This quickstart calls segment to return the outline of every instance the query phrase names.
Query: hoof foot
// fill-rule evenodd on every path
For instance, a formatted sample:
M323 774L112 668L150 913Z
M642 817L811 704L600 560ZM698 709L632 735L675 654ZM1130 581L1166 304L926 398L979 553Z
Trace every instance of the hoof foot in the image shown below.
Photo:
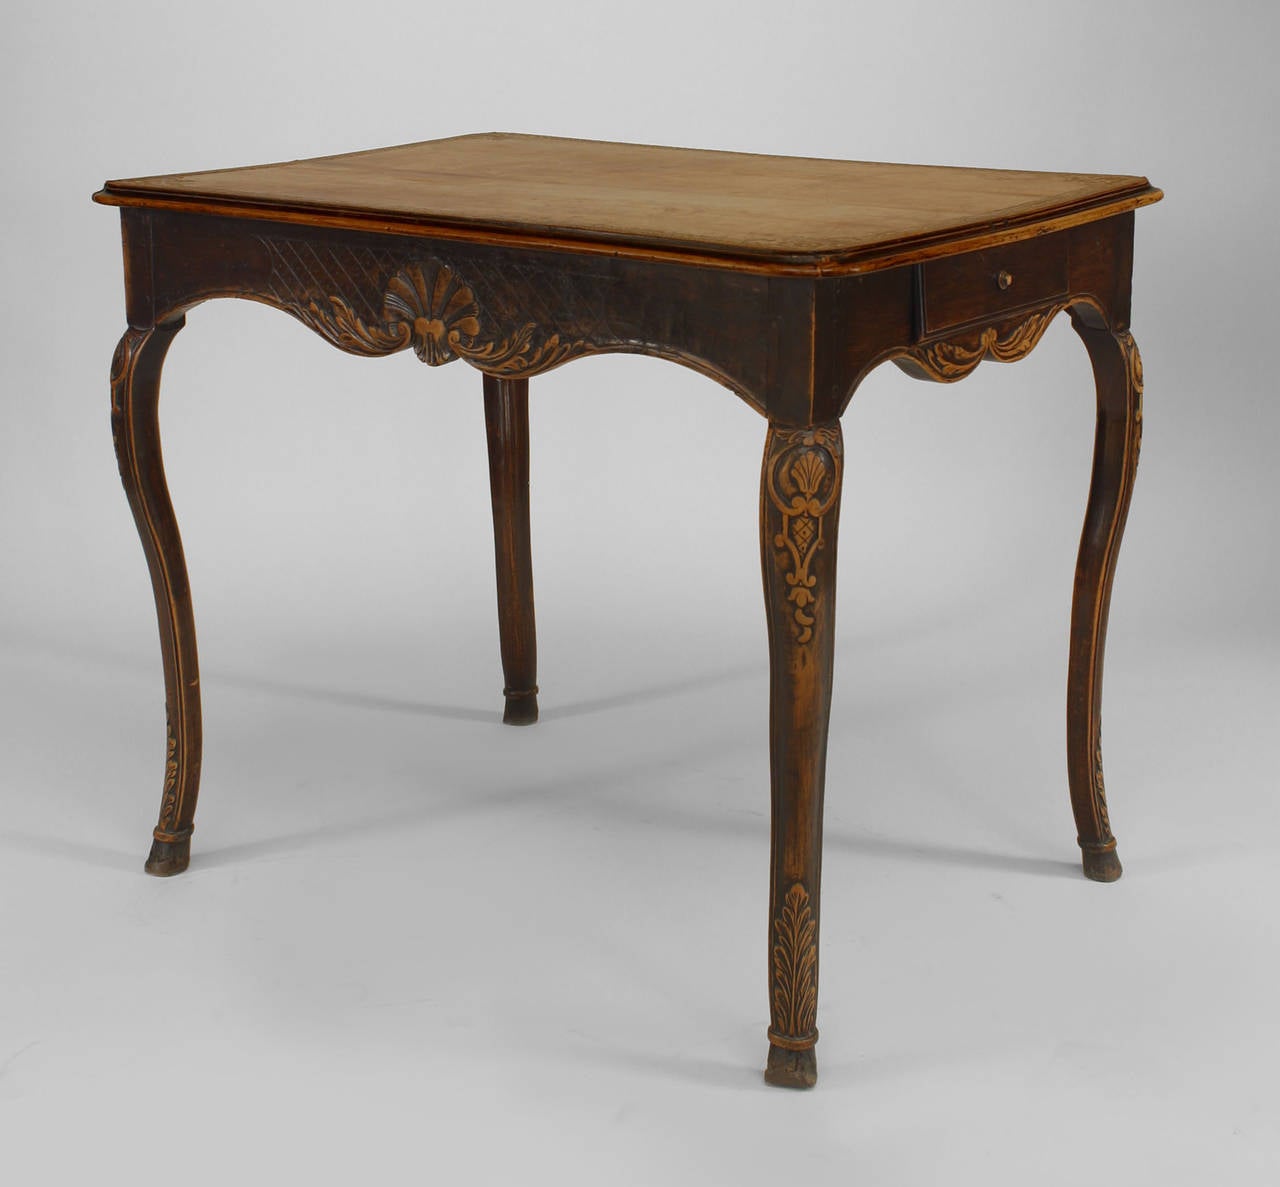
M1122 868L1116 849L1114 847L1104 850L1086 848L1082 850L1082 860L1083 872L1089 879L1100 882L1113 882L1119 879L1122 873Z
M174 842L154 840L145 867L146 872L154 876L166 877L181 873L188 868L190 857L190 837Z
M767 1084L778 1087L801 1089L811 1088L817 1083L816 1048L795 1051L779 1047L771 1043L764 1077Z
M507 694L503 720L503 724L519 726L531 725L537 722L539 714L536 689L527 693Z

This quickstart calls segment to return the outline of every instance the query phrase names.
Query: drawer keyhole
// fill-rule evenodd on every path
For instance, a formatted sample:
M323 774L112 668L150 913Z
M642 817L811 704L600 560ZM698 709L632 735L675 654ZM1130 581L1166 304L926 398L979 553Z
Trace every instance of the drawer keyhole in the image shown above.
M1005 290L1009 289L1013 282L1013 276L1006 270L1001 270L996 277L998 286L1001 290Z

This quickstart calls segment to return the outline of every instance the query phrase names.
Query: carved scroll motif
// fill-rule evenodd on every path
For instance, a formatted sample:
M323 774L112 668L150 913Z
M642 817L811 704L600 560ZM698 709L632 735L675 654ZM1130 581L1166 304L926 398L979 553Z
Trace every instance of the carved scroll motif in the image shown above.
M816 1017L817 993L817 922L811 910L809 894L801 883L797 882L787 891L782 908L773 923L772 982L773 1025L769 1032L773 1041L802 1040L804 1046L812 1046Z
M843 449L838 428L818 428L794 430L771 428L763 485L770 504L781 516L781 525L774 538L774 546L785 554L787 599L793 606L793 627L799 644L811 642L815 618L811 610L819 599L818 578L810 569L815 556L824 546L824 524L826 516L837 504L841 488Z
M113 354L110 371L113 410L123 409L125 387L124 383L133 365L140 347L147 337L147 331L129 327L118 342Z
M1135 480L1141 445L1143 422L1143 371L1141 357L1135 341L1127 330L1115 336L1124 360L1129 394L1128 404L1132 411L1130 422L1132 437L1125 450L1126 488L1131 491ZM1095 731L1090 788L1102 834L1106 838L1112 837L1104 780L1101 740L1101 725L1099 721Z
M903 355L903 361L913 363L929 378L939 382L955 382L972 372L986 357L1003 362L1013 362L1025 357L1039 342L1052 320L1065 306L1057 305L1050 308L1035 312L1012 324L993 325L954 339L921 343Z
M129 327L120 339L113 355L110 372L111 404L111 422L114 447L120 476L127 489L130 483L130 477L127 458L121 447L123 435L126 429L125 419L129 385L132 371L142 344L146 340L147 331Z
M1135 436L1132 449L1128 451L1129 467L1128 480L1131 488L1136 475L1141 445L1143 425L1143 371L1141 357L1135 341L1129 332L1125 331L1117 337L1126 363L1127 376L1134 410L1133 421L1133 429Z
M1111 832L1104 780L1100 732L1100 727L1095 741L1092 777L1092 792L1103 837L1111 837Z
M285 243L263 239L273 261L274 299L279 305L341 349L360 355L387 355L411 346L422 361L433 367L461 358L490 373L501 375L529 375L553 367L587 345L581 340L565 340L557 333L544 333L535 322L526 322L506 334L494 332L471 287L451 267L434 258L400 267L386 283L378 316L362 316L353 305L361 280L368 284L368 277L359 275L353 284L338 258L328 259L312 248L305 257ZM342 292L329 291L319 298L304 295L316 288L335 288L341 284Z
M177 819L177 801L178 763L176 755L177 741L170 721L166 715L167 741L167 750L161 808L158 826L162 831L171 832L176 829Z

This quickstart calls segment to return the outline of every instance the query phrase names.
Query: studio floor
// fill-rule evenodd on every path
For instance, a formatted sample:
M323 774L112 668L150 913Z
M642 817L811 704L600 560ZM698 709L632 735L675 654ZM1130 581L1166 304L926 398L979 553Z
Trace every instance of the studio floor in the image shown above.
M685 639L677 673L661 645L618 643L630 667L625 689L605 666L544 664L543 720L533 729L502 728L490 670L445 658L427 675L375 646L339 680L333 654L283 637L274 653L205 671L207 762L192 868L169 881L142 874L163 752L156 656L30 638L6 640L0 854L0 1114L9 1183L108 1182L158 1173L187 1182L355 1183L445 1175L457 1183L1076 1184L1099 1177L1128 1185L1274 1184L1280 1162L1275 1079L1280 807L1269 783L1276 655L1218 640L1167 648L1134 635L1114 646L1106 739L1112 810L1126 875L1110 886L1080 876L1061 763L1058 657L1007 620L998 629L1010 646L976 663L964 653L993 622L961 617L902 636L841 643L828 779L818 1088L794 1094L765 1087L767 833L766 666L726 665L715 633Z

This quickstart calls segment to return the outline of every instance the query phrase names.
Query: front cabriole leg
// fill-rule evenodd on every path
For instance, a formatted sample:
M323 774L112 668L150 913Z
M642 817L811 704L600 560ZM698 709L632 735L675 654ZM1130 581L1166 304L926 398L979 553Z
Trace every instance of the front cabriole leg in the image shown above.
M1071 618L1067 718L1069 785L1085 875L1096 881L1111 882L1123 873L1109 819L1103 776L1100 734L1103 662L1109 605L1114 573L1137 468L1142 428L1142 363L1131 333L1091 325L1073 312L1073 324L1089 352L1097 385L1097 418L1092 478L1076 569Z
M816 1081L818 937L823 798L833 659L837 530L844 450L839 421L806 428L768 427L761 484L761 550L770 653L771 855L769 966L771 1020L766 1082L783 1087L811 1087Z
M113 435L120 473L148 563L157 610L165 680L168 735L161 807L145 871L165 877L187 869L199 781L202 743L198 668L190 589L181 542L165 478L159 436L158 403L161 368L171 342L185 322L181 317L149 328L128 328L116 349L111 374Z

